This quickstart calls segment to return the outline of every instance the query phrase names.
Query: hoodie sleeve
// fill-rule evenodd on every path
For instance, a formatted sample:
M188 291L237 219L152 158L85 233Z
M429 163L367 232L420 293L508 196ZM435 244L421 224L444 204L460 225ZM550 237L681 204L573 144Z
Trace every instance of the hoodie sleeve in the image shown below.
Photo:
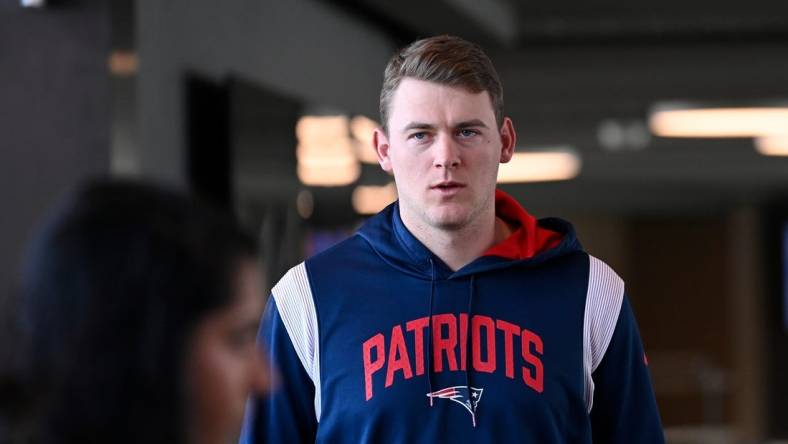
M626 296L624 295L614 332L603 358L591 376L594 382L593 405L590 414L592 426L593 442L606 443L664 443L664 436L648 370L647 361L634 316Z
M664 443L664 437L641 340L630 304L626 295L624 282L606 263L589 255L588 291L586 300L583 341L585 400L591 423L593 441L603 443L637 443L641 444Z
M315 385L306 370L284 323L273 294L269 299L261 321L258 341L264 349L275 383L271 393L249 399L239 444L311 443L315 442L317 423L315 405Z

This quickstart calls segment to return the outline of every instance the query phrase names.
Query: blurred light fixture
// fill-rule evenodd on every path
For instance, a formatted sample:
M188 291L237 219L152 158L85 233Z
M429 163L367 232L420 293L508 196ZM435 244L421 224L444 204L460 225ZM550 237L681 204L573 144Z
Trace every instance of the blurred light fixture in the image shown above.
M357 213L367 215L376 214L398 198L395 184L392 182L384 186L367 186L361 185L355 188L352 195L352 203L354 208Z
M300 118L296 125L296 136L299 142L303 144L317 144L325 142L348 138L348 117L341 115L334 116L304 116Z
M601 147L606 151L614 152L621 151L637 151L645 149L649 144L651 134L645 123L641 120L637 119L624 120L620 119L607 119L599 123L597 130L597 139Z
M348 185L356 181L360 175L361 168L354 156L347 156L347 157L322 160L315 160L299 161L297 169L297 174L301 182L306 185L315 186L327 186L327 187Z
M755 143L756 149L760 154L770 156L788 156L788 133L780 135L773 135L755 138Z
M47 4L45 0L20 0L20 2L21 6L26 7L39 7L37 8L43 7Z
M130 76L136 74L139 62L136 53L128 51L113 51L110 55L108 61L108 66L111 74L118 76Z
M756 137L776 133L782 133L788 131L788 106L738 107L702 107L683 104L662 104L655 107L649 115L649 125L653 133L661 137L714 138Z
M297 174L303 184L315 186L341 186L350 184L357 180L361 172L360 165L355 155L353 141L349 138L348 127L348 118L344 116L303 116L296 125L296 134L299 143L296 149L296 156L298 161Z
M572 150L567 148L524 152L515 152L510 162L499 165L498 183L512 183L568 180L577 176L581 168L581 161L579 155Z
M373 142L373 132L380 126L378 122L361 115L357 115L350 120L350 132L357 141L356 148L356 153L359 160L365 163L378 165L378 161Z

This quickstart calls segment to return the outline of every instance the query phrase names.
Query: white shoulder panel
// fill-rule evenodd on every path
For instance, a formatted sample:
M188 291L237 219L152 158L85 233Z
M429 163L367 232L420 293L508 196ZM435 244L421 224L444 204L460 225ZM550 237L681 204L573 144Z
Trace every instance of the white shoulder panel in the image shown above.
M618 319L624 296L624 282L608 265L596 258L589 255L589 271L587 295L585 307L583 341L584 375L585 397L587 410L590 414L593 403L594 384L592 374L602 360L613 335Z
M321 400L319 342L317 318L315 305L305 266L303 262L288 271L280 281L271 289L281 318L297 354L305 370L313 382L315 389L315 397L314 404L316 416L319 422L321 411Z

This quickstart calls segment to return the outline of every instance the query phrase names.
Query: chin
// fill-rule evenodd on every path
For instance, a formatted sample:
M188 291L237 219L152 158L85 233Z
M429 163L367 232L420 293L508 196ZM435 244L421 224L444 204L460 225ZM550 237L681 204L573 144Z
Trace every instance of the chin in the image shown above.
M431 225L440 229L452 231L461 229L468 224L468 211L443 211L438 211L432 214L430 218Z

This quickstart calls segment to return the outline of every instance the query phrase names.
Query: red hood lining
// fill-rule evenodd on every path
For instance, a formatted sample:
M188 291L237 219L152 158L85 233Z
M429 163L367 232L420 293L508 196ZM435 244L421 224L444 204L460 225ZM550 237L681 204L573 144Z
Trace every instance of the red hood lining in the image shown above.
M538 226L536 218L531 215L512 197L500 190L496 189L495 194L495 200L496 216L500 218L515 228L514 232L505 239L484 252L483 256L496 256L513 260L527 259L555 247L561 242L563 235L557 232L547 229Z

